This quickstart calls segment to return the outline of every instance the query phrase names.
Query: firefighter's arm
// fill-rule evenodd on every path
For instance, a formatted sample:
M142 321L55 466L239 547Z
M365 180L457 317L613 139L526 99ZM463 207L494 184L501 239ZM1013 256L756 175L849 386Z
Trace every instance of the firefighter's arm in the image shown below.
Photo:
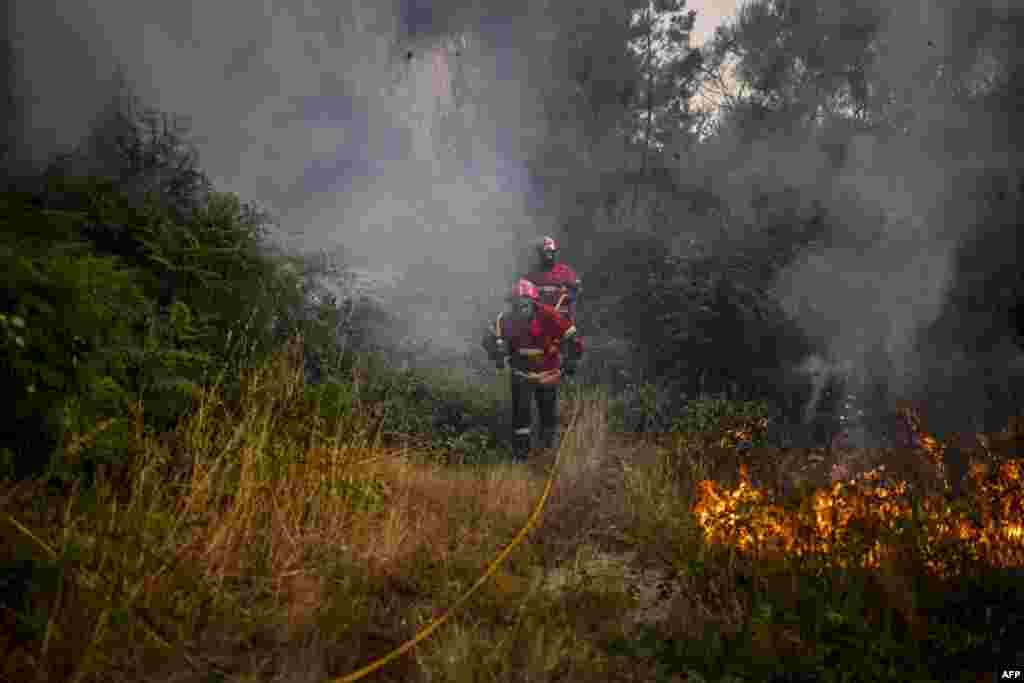
M565 328L560 341L560 346L564 359L562 363L562 368L566 375L574 375L579 366L579 361L583 354L583 342L577 331L575 324L570 324Z
M559 338L558 343L564 355L571 359L579 359L583 353L583 343L576 326L574 316L564 317L556 311L557 322Z
M499 369L504 368L506 358L509 352L508 343L502 333L501 316L499 316L493 328L488 331L484 338L482 345L488 353L490 360L494 362Z
M579 334L575 325L572 325L563 336L562 345L565 348L567 357L572 360L578 360L583 356L584 350L584 346L582 338Z

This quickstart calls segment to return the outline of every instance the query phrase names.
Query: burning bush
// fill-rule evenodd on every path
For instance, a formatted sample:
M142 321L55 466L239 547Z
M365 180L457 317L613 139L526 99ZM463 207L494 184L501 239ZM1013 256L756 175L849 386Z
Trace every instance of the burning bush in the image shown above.
M839 566L878 567L885 557L911 549L921 567L942 578L964 572L967 566L1009 567L1024 564L1024 460L1019 457L1019 445L1024 439L1024 419L1016 419L1000 434L976 436L980 448L966 452L970 460L968 490L960 499L950 496L950 482L945 473L946 444L925 431L918 412L908 409L905 413L916 434L920 448L856 452L851 455L876 464L861 475L806 488L801 496L785 502L762 486L752 482L746 462L739 465L739 481L732 486L705 479L699 483L694 513L707 539L759 555L769 552L826 557Z

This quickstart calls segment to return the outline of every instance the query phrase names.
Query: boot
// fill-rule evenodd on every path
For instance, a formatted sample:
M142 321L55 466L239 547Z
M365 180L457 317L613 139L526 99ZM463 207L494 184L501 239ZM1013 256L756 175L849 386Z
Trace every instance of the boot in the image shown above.
M530 446L530 434L520 435L516 434L513 438L512 446L514 463L523 463L527 462Z
M558 428L548 429L543 430L540 436L540 447L543 449L554 450L558 448L559 444L559 437Z

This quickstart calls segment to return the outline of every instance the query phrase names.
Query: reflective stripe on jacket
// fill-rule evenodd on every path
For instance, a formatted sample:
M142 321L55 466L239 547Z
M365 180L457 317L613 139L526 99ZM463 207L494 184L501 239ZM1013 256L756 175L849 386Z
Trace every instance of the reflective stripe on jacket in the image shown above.
M562 364L559 351L562 344L573 344L572 350L575 355L582 355L582 341L577 334L575 325L557 312L552 306L541 304L532 318L528 320L520 320L507 316L500 318L498 325L502 337L507 340L510 356L510 364L513 369L525 372L540 372L559 369Z

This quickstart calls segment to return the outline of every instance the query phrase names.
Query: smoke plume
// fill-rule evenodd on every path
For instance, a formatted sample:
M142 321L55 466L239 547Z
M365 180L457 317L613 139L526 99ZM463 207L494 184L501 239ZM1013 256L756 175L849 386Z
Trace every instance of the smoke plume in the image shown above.
M975 12L942 0L922 0L892 5L877 3L883 26L877 36L878 58L874 72L888 87L910 101L915 121L903 134L883 139L871 133L854 136L837 175L830 175L825 157L812 139L783 134L751 147L747 163L733 175L733 197L740 213L754 192L754 182L770 173L779 185L798 187L807 200L814 199L825 209L831 231L822 244L797 260L778 280L778 291L789 310L812 332L826 338L828 362L853 365L866 373L880 347L887 354L883 380L891 397L931 397L947 427L971 428L968 417L985 408L975 400L984 394L983 384L994 379L981 373L951 373L950 341L935 331L935 325L949 305L951 293L963 279L980 276L957 264L963 249L991 229L986 206L973 192L972 179L1008 174L1019 167L1019 150L1008 135L1013 112L962 106L934 96L933 80L921 78L937 60L952 58L958 40L963 54L964 35L997 51L1002 49L999 20L965 25L965 18L1009 16L1007 2L980 3ZM1010 343L990 352L971 342L971 330L957 330L960 367L1011 368L1021 351ZM1006 326L1006 320L992 320L989 324ZM1012 252L1017 247L1013 240L1004 246ZM978 338L992 330L977 329Z
M558 84L550 65L554 31L544 5L518 10L503 4L372 0L249 3L245 1L164 3L147 0L127 4L110 0L40 2L17 0L11 13L10 32L23 145L37 163L80 143L101 118L123 79L143 103L188 119L202 166L217 186L272 210L292 246L310 251L343 249L351 263L389 277L397 273L410 289L432 300L420 321L420 335L452 346L466 343L454 329L471 314L465 298L505 287L527 240L559 228L553 205L528 169L548 141L543 96ZM449 311L437 311L437 300L449 301Z

